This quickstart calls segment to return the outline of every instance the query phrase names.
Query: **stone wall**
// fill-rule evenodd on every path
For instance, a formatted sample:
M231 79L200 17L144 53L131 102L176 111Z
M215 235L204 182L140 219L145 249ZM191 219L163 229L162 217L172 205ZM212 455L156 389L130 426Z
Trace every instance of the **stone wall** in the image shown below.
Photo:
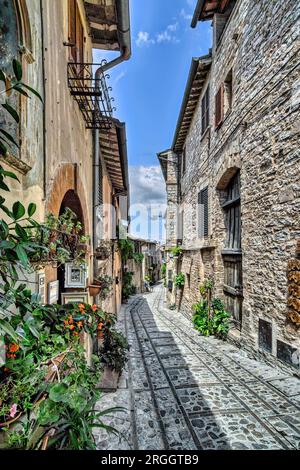
M293 349L300 349L299 328L288 318L288 265L295 257L297 241L300 237L299 118L300 96L299 4L293 0L284 2L280 0L255 2L248 0L238 0L219 43L213 50L213 63L197 107L186 142L186 171L181 180L181 202L185 209L183 245L186 250L182 261L184 267L188 258L193 257L188 280L185 287L182 302L182 311L191 316L191 306L199 297L199 280L213 273L216 286L216 295L223 297L224 271L222 253L226 238L225 217L221 204L224 200L224 191L231 177L239 168L241 176L242 243L243 265L243 312L242 327L239 339L240 343L252 351L258 351L259 319L269 322L272 328L271 354L276 357L282 342ZM232 110L225 117L221 126L215 130L215 95L232 68L233 90ZM200 240L197 231L197 207L198 191L209 185L209 236ZM201 138L201 99L209 82L210 88L210 129Z

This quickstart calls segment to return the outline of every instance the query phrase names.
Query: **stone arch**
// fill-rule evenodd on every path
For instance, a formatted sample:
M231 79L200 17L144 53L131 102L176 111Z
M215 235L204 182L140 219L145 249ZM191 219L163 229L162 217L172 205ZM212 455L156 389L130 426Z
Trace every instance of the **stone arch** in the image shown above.
M217 190L224 191L228 185L230 181L241 168L241 159L239 153L228 153L221 164L217 169L215 174L216 188Z
M76 164L68 163L62 163L57 169L54 175L52 184L46 202L46 212L54 214L55 216L59 216L62 204L65 197L68 192L71 191L77 196L80 202L82 210L82 222L86 233L88 233L90 225L89 214L83 185L81 179L78 174L78 168Z
M222 175L217 181L218 181L216 188L217 190L224 191L227 187L232 179L240 169L238 166L233 166L231 167L226 169L224 173Z

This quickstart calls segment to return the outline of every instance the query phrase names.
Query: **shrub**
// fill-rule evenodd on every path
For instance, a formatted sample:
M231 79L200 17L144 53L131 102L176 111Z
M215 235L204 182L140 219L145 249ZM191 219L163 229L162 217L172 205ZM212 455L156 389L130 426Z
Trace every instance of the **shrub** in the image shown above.
M183 251L184 250L180 247L175 247L171 249L170 252L172 255L177 257L181 255L182 255Z
M175 278L175 285L180 288L183 288L185 284L185 275L183 273L179 273Z
M228 334L230 314L225 309L221 300L216 298L212 299L213 280L209 278L205 280L203 284L200 287L200 292L203 299L193 306L194 312L193 321L196 328L199 331L205 336L215 335L219 337L224 338Z

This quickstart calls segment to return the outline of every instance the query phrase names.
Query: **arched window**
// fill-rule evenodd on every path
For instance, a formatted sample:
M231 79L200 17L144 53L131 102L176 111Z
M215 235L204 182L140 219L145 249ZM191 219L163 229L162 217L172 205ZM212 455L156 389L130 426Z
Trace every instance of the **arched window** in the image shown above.
M0 68L9 73L11 70L11 66L13 58L18 58L19 54L19 35L18 18L14 2L6 0L0 0L0 9L1 13L0 18Z
M18 16L15 7L15 2L6 0L0 0L0 67L7 75L12 74L12 62L14 58L19 59L19 35ZM15 140L18 140L19 126L9 114L1 112L0 115L0 127L3 128L13 136ZM8 97L4 97L14 109L19 109L19 96L15 93ZM0 91L4 90L4 85L3 82L0 86Z
M226 191L227 196L225 201L222 206L226 217L226 238L224 250L222 251L224 267L224 291L227 310L232 314L232 318L238 328L241 328L242 316L243 286L242 271L241 231L241 212L240 189L240 172L238 171L232 178L227 186Z

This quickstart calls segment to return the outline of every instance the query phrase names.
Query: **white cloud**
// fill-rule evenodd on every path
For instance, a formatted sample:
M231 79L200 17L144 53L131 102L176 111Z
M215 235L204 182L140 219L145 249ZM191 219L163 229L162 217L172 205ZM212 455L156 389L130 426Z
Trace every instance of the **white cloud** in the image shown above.
M182 7L180 14L184 19L188 21L192 20L192 14L187 13L185 9L183 8Z
M168 25L167 30L171 32L175 32L177 30L178 26L178 22L176 22L176 23Z
M135 204L138 203L146 204L149 203L164 203L166 199L166 189L160 166L130 166L129 171L131 190L131 202Z
M169 42L178 43L179 41L175 35L174 33L177 31L179 24L178 22L174 22L176 23L169 24L164 31L160 32L155 35L155 39L151 37L149 33L148 32L140 31L136 40L136 45L139 47L147 46L151 45L158 44L165 42Z
M168 25L166 29L162 32L157 34L156 37L157 43L167 42L171 42L178 43L179 41L177 37L172 33L175 33L177 30L178 26L178 22L176 22L176 23Z
M130 188L130 197L131 233L140 238L149 238L157 240L163 240L165 236L165 222L164 218L166 210L166 189L160 166L147 166L129 166Z
M123 79L126 75L126 71L122 71L122 72L118 74L114 80L114 86L116 86L119 81Z
M155 40L151 38L149 33L147 32L140 31L136 40L136 45L139 47L148 46L155 43Z

